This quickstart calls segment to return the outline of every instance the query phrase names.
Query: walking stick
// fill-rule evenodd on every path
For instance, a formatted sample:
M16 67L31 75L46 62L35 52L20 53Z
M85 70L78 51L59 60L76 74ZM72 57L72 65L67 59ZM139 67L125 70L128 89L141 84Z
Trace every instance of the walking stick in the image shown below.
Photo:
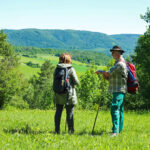
M68 125L67 118L67 107L66 110L66 116L65 127L65 131L66 133L67 123ZM68 105L68 92L67 95L67 101L66 105Z
M67 87L67 91L66 100L66 105L69 105L68 99L69 95L70 83L69 84L68 73L68 68L66 68L66 72L65 79ZM67 107L66 110L66 116L65 127L65 131L66 133L67 123L68 125L67 118Z
M94 134L94 130L97 118L100 107L100 102L98 108L96 115L93 127L92 132L92 134ZM103 94L104 90L105 79L104 82L102 85L102 92ZM104 101L104 97L102 96L101 100Z
M99 105L96 115L93 127L92 132L92 134L94 134L94 130L97 118L100 107L100 105Z
M65 127L65 131L66 133L67 123L67 114L66 116Z

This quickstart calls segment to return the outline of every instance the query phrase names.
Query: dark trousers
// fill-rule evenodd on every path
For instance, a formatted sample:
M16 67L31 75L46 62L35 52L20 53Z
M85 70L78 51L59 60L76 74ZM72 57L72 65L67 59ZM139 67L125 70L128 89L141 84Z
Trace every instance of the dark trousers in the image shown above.
M64 106L66 107L67 116L68 130L69 132L73 133L74 131L74 121L73 117L74 105L68 105ZM60 125L61 117L64 105L62 105L56 104L56 108L55 119L55 132L59 133L60 131Z

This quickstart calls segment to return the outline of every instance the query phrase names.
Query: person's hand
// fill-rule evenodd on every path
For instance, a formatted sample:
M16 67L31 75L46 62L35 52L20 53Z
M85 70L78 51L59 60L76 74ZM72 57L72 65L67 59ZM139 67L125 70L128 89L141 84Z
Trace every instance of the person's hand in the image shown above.
M110 73L108 72L103 72L103 78L105 79L109 79Z
M110 75L110 73L109 72L105 72L102 74L106 77L109 77Z
M108 79L108 77L106 77L103 73L103 79Z
M95 73L98 74L103 74L97 70Z
M99 74L104 74L102 73L106 71L101 70L98 70L94 73Z

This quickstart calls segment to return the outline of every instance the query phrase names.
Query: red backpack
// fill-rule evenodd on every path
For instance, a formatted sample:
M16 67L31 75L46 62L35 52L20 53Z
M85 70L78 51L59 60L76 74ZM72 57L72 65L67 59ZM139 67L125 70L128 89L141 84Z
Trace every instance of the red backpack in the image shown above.
M128 73L127 88L128 86L128 93L132 94L136 94L136 93L138 90L139 84L136 78L136 72L135 65L133 64L127 63Z
M128 93L132 94L136 94L136 93L138 90L139 84L136 78L136 69L134 64L123 62L125 61L121 60L122 62L126 63L126 64L128 71L127 87Z

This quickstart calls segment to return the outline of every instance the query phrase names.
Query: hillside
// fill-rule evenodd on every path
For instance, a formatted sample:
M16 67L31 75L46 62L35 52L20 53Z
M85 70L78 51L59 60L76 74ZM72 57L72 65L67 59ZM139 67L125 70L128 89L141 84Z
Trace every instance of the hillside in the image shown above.
M129 53L133 52L136 43L139 36L138 34L130 34L112 35L108 35L103 33L86 31L72 30L56 30L30 29L23 29L19 30L4 30L4 32L8 34L7 38L8 42L15 46L32 46L42 48L53 48L57 49L76 50L80 49L85 50L89 50L101 52L108 54L108 49L109 49L114 45L119 45L127 51L129 51Z
M36 58L35 58L20 56L20 63L21 63L18 67L17 69L24 74L24 77L28 79L29 78L33 76L33 75L37 75L38 73L39 71L40 73L40 68L42 65L46 60L50 60L53 65L56 66L58 62L58 57L49 55L38 54ZM85 72L88 68L89 66L86 64L82 63L78 61L72 60L72 65L75 69L77 73L78 77L79 76L84 73L85 73ZM103 66L99 66L100 69L106 68ZM29 62L33 64L31 65L29 65ZM38 66L33 66L33 65L37 65Z
M14 47L14 50L20 55L22 55L28 57L37 57L37 55L48 55L55 56L59 57L62 53L66 52L71 54L72 55L72 59L78 61L82 62L83 63L89 64L94 63L96 65L102 66L103 65L107 65L108 63L111 59L112 58L103 53L91 51L81 50L64 50L48 48L44 48L30 47L22 47L18 46L20 47Z
M132 53L134 48L135 48L139 35L140 34L117 34L115 35L111 35L112 38L119 42L122 47L124 47L124 49L128 49L128 53Z

